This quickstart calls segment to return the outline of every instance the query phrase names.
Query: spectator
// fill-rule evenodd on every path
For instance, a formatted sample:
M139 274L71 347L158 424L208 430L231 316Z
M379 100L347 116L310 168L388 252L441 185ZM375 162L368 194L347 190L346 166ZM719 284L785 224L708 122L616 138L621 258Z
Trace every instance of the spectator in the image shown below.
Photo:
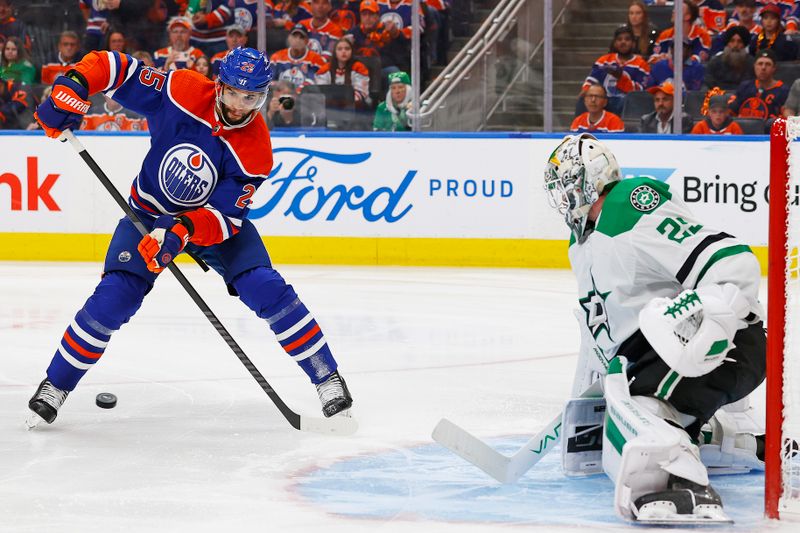
M22 41L18 37L12 36L7 39L0 55L0 78L4 81L16 81L28 85L33 84L36 74L36 69L29 60L28 52L25 48Z
M796 44L787 39L782 26L780 8L774 4L767 4L762 8L760 13L762 30L755 39L751 39L749 47L750 54L758 57L758 52L763 50L770 49L774 52L778 61L790 61L796 59L797 55L797 49Z
M207 0L205 12L192 13L190 27L191 35L190 44L198 48L206 55L210 57L225 49L225 38L228 27L236 23L234 16L234 10L235 0Z
M718 0L694 0L699 12L699 17L707 31L712 34L716 34L725 30L727 15L724 5Z
M734 121L730 115L728 107L728 96L721 94L715 94L707 97L703 107L703 114L706 115L704 119L697 123L691 130L691 134L707 134L740 135L744 134L741 127Z
M342 38L335 43L334 57L318 71L316 81L317 85L348 85L353 86L356 108L365 109L371 104L369 93L369 72L364 64L356 60L353 53L353 45L348 39Z
M412 18L413 4L412 0L385 0L378 3L380 11L380 19L384 26L392 33L394 39L394 31L402 32L405 38L410 39L412 30ZM421 31L424 32L424 14L420 8L419 16Z
M253 34L255 40L256 36L258 15L258 4L262 3L264 7L267 29L274 27L275 8L272 0L234 0L233 11L233 17L230 22L228 29L234 26L238 26L242 28L246 37Z
M793 83L789 91L784 107L783 117L788 117L800 115L800 79L796 79Z
M331 12L330 18L335 23L346 33L350 32L354 28L359 24L359 2L354 0L340 0L337 7Z
M98 50L102 49L102 44L105 36L109 28L108 18L111 11L116 10L120 7L120 0L105 0L101 2L90 0L79 0L79 7L82 13L86 23L84 42L84 49L87 51Z
M634 35L634 52L641 55L644 59L648 59L653 52L656 40L658 36L658 30L649 20L645 4L642 0L632 0L628 10L627 21L627 25L631 28Z
M705 29L695 22L699 15L698 7L694 3L684 0L683 21L683 35L689 37L692 48L692 53L698 61L703 62L707 60L709 56L711 43L711 38L709 34ZM669 28L661 33L657 39L653 55L649 58L650 62L655 62L665 58L672 53L672 49L674 36L674 24L673 27Z
M120 31L112 31L108 33L108 38L106 44L106 49L110 51L115 51L121 53L127 53L127 42L124 34Z
M585 110L583 106L583 97L590 86L596 84L602 85L606 90L608 97L607 109L615 114L621 114L625 95L630 92L643 89L646 79L650 72L650 67L642 57L633 53L634 43L634 36L630 27L623 26L616 29L609 53L602 56L597 59L583 85L579 97L575 115L579 115Z
M621 118L615 114L604 110L608 100L605 89L600 85L593 85L588 88L583 97L587 111L574 119L571 125L570 131L575 132L582 132L619 133L624 132L625 127Z
M684 39L684 48L683 52L684 62L682 73L683 86L687 90L699 90L704 82L705 67L696 58L691 52L691 44L688 39ZM661 85L664 81L673 81L674 73L674 67L672 55L653 64L651 68L651 72L646 85L650 87Z
M737 26L743 27L755 37L761 32L762 28L755 20L756 4L756 0L734 0L734 15L727 25L726 30Z
M288 48L275 52L270 59L273 65L274 73L274 79L292 82L299 90L308 85L314 85L316 74L326 63L322 56L308 48L308 34L305 26L298 23L293 28L288 37Z
M299 117L296 106L286 109L280 102L281 97L289 96L294 97L296 94L296 88L291 82L284 80L280 80L273 83L271 87L271 98L267 108L267 123L270 129L290 127L299 127Z
M4 44L8 37L16 37L20 39L26 49L30 52L31 46L31 41L24 24L13 16L13 0L0 0L0 47Z
M148 131L146 119L140 115L132 111L125 109L119 104L101 92L90 97L91 106L88 113L84 117L80 127L81 130L104 131Z
M0 129L8 130L11 129L25 129L33 118L33 113L35 104L30 86L16 81L0 81Z
M777 67L776 53L770 49L764 49L757 53L754 65L755 79L743 82L737 90L733 99L729 102L729 106L734 115L743 118L757 118L766 120L783 116L783 107L788 95L788 89L781 81L774 78Z
M173 17L168 23L167 27L168 31L170 46L157 50L154 54L154 60L155 66L161 70L167 71L188 68L192 68L194 63L200 56L204 55L202 51L190 45L190 39L191 23L189 19L184 17Z
M149 52L140 50L132 53L131 56L142 62L146 66L155 67L155 64L151 54Z
M755 59L747 52L747 46L752 36L744 26L732 26L722 34L722 41L724 45L724 49L710 60L706 67L705 78L706 87L719 87L725 90L735 90L743 81L754 78L753 64Z
M410 77L406 72L400 71L389 74L389 90L386 96L386 100L378 105L375 115L373 126L373 131L406 131L410 130L407 112L411 108L412 93L410 85Z
M288 30L301 21L312 17L311 7L307 0L287 0L276 4L274 14L274 24L278 27L282 27Z
M43 65L41 69L41 83L47 85L51 85L58 76L64 73L72 67L72 65L81 59L81 55L79 52L79 37L74 31L64 31L60 35L57 47L57 55L53 60Z
M666 82L659 86L646 89L653 95L655 111L642 116L639 131L641 133L648 133L669 134L673 133L674 95L674 85L670 82ZM682 133L689 133L692 127L692 121L690 116L686 113L682 111Z
M347 35L353 40L357 56L379 56L381 60L382 74L384 79L393 72L410 71L410 59L411 55L410 42L401 32L395 31L393 36L380 20L380 9L376 0L363 0L360 5L360 24Z
M194 62L194 70L209 79L213 79L213 75L209 59L205 56L201 56Z
M229 52L234 49L242 46L246 46L247 40L247 32L242 26L234 25L228 28L226 36L226 41L227 49L216 54L211 58L211 63L213 75L217 76L219 72L220 63Z
M312 14L312 18L304 20L300 22L307 30L309 35L308 47L315 52L323 56L326 61L330 61L333 54L335 42L343 37L344 33L340 27L331 20L328 16L332 8L330 0L310 0L310 6Z

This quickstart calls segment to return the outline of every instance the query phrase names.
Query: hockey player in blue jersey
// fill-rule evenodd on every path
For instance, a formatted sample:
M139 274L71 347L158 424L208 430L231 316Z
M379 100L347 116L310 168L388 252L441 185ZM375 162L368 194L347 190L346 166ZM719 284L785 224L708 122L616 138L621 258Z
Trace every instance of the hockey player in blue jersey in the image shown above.
M233 293L269 325L287 354L303 369L317 389L325 417L347 412L353 401L319 325L292 288L273 267L258 232L247 217L251 197L268 176L273 165L269 130L258 111L265 102L273 71L269 61L261 52L248 48L237 48L224 57L216 83L188 69L165 73L145 66L129 55L104 51L92 52L56 81L51 94L38 108L35 116L49 137L58 137L65 129L76 129L89 106L88 97L101 91L124 106L147 117L152 141L138 174L133 182L128 203L151 230L143 239L129 219L123 218L117 225L106 256L102 280L68 326L39 387L28 404L33 413L28 424L31 428L42 420L52 423L70 391L101 357L112 335L136 313L159 273L182 251L191 250L222 276Z

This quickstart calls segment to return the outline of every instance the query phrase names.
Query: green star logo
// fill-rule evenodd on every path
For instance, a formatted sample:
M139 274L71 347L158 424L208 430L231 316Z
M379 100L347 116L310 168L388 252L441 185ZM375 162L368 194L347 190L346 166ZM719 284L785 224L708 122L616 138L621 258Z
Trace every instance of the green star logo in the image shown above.
M602 331L605 331L609 339L613 340L610 330L606 308L606 300L608 296L612 291L602 292L598 291L592 275L592 288L586 296L578 300L586 315L586 322L589 330L596 340Z
M647 212L651 211L657 207L660 201L660 196L656 190L647 185L642 185L637 187L631 192L630 201L634 208L642 212Z

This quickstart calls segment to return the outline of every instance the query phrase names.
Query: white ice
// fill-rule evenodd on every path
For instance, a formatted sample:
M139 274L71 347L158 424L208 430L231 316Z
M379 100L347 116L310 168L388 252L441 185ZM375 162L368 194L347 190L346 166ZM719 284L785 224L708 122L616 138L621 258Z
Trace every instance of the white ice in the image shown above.
M578 342L572 310L576 287L568 270L389 268L285 266L279 268L317 317L353 393L360 429L354 437L326 437L293 430L177 283L168 275L162 276L136 316L115 335L102 359L68 398L55 423L26 432L27 401L41 379L65 328L98 281L101 265L92 263L0 263L0 531L19 532L54 530L83 533L121 531L434 532L635 530L613 517L610 482L603 476L584 481L563 479L555 453L513 486L501 487L483 473L432 442L430 432L443 415L509 452L560 410L569 390ZM321 413L314 388L280 348L265 323L227 293L220 277L185 264L183 269L227 328L287 403L305 415ZM721 482L727 506L737 518L736 531L760 531L763 476L751 475ZM101 410L93 403L98 392L113 392L120 400L115 410Z

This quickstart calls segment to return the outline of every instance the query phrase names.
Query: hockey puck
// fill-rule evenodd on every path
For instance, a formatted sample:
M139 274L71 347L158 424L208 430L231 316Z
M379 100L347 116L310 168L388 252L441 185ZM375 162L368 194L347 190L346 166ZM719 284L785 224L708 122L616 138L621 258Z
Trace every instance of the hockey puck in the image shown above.
M115 407L117 403L117 398L114 394L108 393L99 393L96 397L96 405L101 408L106 409L110 409Z

